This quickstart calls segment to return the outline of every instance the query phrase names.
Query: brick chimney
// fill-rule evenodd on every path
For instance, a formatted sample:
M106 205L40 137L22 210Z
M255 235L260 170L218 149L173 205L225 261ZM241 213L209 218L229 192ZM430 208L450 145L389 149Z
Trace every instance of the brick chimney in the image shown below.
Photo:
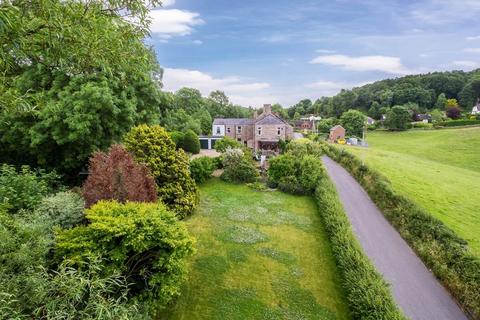
M271 104L264 104L263 109L264 109L264 113L267 114L271 114Z

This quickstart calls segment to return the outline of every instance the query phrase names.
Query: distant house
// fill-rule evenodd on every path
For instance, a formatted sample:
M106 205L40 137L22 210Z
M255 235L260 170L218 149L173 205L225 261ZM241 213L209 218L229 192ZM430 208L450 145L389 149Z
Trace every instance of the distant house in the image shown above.
M415 121L420 122L427 123L431 122L432 117L431 116L430 114L416 114L415 117Z
M307 130L309 131L313 129L313 122L307 119L300 119L302 120L295 121L295 128L302 131Z
M369 117L367 117L367 123L368 125L372 125L376 122L375 121L373 118Z
M336 141L340 139L345 139L345 129L340 125L336 125L330 129L329 140L332 141Z
M472 109L471 115L472 113L472 115L476 115L480 114L480 98L478 100L477 98L477 103Z
M234 139L248 147L256 151L267 150L272 150L277 151L279 148L279 140L289 140L293 138L293 127L275 113L272 113L270 104L265 104L261 115L257 116L256 111L253 118L228 118L230 119L218 118L214 119L212 126L212 132L215 137L220 137L227 136Z

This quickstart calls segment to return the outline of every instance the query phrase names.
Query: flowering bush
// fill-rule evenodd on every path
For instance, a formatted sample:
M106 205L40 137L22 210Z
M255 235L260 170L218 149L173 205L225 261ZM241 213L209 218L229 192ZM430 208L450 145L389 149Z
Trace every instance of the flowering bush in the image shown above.
M258 176L258 172L253 163L250 159L245 156L244 152L240 149L234 149L228 148L223 155L223 163L224 171L221 177L223 180L231 182L253 182Z

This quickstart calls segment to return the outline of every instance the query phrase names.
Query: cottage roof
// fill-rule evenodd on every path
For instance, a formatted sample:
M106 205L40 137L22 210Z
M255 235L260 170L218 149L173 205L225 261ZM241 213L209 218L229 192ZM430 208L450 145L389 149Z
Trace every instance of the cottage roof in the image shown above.
M273 114L268 114L258 119L256 119L255 124L258 125L266 125L281 124L285 124L287 123L275 115Z
M215 118L213 122L213 125L248 125L253 124L255 120L254 119L244 118Z
M329 130L331 131L336 130L338 128L345 129L340 125L336 125Z

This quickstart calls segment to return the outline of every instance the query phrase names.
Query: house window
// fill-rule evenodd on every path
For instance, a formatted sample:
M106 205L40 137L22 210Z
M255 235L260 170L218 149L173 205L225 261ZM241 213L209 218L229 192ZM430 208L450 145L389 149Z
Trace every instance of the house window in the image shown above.
M231 128L229 127L227 127L227 133L230 133L231 132Z
M239 142L242 142L242 139L241 138L237 138L238 143Z
M261 135L262 132L262 128L260 127L257 128L258 131L258 135Z
M237 132L239 135L242 131L242 127L241 126L237 126Z
M277 135L280 135L281 133L281 128L279 128L281 127L277 128Z
M221 131L220 127L217 127L216 130L216 134L219 135L220 135Z

